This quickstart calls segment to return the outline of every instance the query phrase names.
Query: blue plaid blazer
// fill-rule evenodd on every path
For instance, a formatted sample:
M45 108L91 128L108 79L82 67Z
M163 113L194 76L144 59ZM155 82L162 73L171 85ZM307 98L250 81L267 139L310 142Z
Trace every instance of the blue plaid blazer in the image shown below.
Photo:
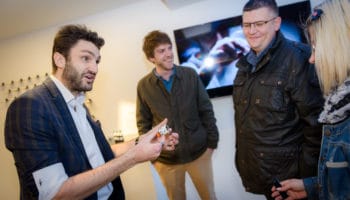
M20 184L20 195L21 199L38 199L38 192L32 174L34 171L59 162L63 163L63 165L68 176L72 176L91 169L90 165L77 129L72 118L67 105L63 97L54 83L49 77L44 82L44 83L26 92L12 102L8 109L5 124L5 143L7 148L12 152L15 162ZM99 123L95 122L87 113L87 117L95 134L97 142L106 162L114 158L114 155L103 133ZM119 177L112 182L114 189L110 199L124 199L124 191ZM97 193L95 193L86 199L97 199Z

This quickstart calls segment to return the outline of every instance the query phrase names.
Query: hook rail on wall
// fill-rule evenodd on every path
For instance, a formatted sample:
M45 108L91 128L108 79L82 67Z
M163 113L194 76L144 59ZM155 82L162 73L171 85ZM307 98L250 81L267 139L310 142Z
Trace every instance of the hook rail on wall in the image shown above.
M0 110L7 110L7 108L13 100L14 100L23 93L30 89L31 89L39 85L48 77L49 77L49 73L45 72L47 73L42 74L38 74L34 75L21 77L15 80L12 80L8 82L1 82L0 87ZM90 111L92 110L93 102L92 98L90 97L86 94L86 99L85 104ZM93 119L96 120L94 115L92 114Z
M12 80L6 83L7 82L2 82L0 88L0 105L4 104L5 103L6 105L17 97L22 93L30 89L35 87L40 84L43 80L49 76L49 72L48 74L47 72L42 75L38 74L26 77L27 78L22 77L16 80Z

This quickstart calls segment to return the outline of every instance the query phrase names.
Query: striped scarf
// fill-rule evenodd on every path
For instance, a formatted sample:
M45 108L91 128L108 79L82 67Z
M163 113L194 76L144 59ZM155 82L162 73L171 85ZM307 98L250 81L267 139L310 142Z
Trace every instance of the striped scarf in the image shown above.
M350 113L350 78L349 78L344 81L345 82L333 91L327 96L325 97L326 99L324 107L324 109L320 115L318 120L322 123L333 124L340 122L349 117Z

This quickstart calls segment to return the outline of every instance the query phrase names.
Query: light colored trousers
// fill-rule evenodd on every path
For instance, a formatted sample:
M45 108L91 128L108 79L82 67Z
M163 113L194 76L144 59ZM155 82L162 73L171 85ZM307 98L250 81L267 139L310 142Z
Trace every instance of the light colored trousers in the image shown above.
M153 164L158 173L167 192L169 200L186 200L185 177L185 173L187 172L191 178L193 183L197 190L199 195L202 200L215 200L216 198L214 189L213 176L212 164L211 160L212 154L212 150L207 149L199 158L191 162L184 164L180 164L174 165L166 164L159 162L154 162Z

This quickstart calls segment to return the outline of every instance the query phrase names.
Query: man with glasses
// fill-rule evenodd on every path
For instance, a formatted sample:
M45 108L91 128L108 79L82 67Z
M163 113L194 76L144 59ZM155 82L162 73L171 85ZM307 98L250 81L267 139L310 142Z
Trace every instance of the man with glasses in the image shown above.
M271 199L271 188L274 178L283 179L290 177L305 177L315 175L317 171L317 164L321 135L321 127L317 122L317 118L323 104L323 99L313 65L309 65L308 60L311 50L307 45L287 40L280 31L281 20L276 2L272 0L249 0L243 8L242 25L244 34L251 48L250 52L239 60L237 65L239 69L234 84L233 95L235 114L236 138L236 166L246 191L258 194L264 194L267 199Z

